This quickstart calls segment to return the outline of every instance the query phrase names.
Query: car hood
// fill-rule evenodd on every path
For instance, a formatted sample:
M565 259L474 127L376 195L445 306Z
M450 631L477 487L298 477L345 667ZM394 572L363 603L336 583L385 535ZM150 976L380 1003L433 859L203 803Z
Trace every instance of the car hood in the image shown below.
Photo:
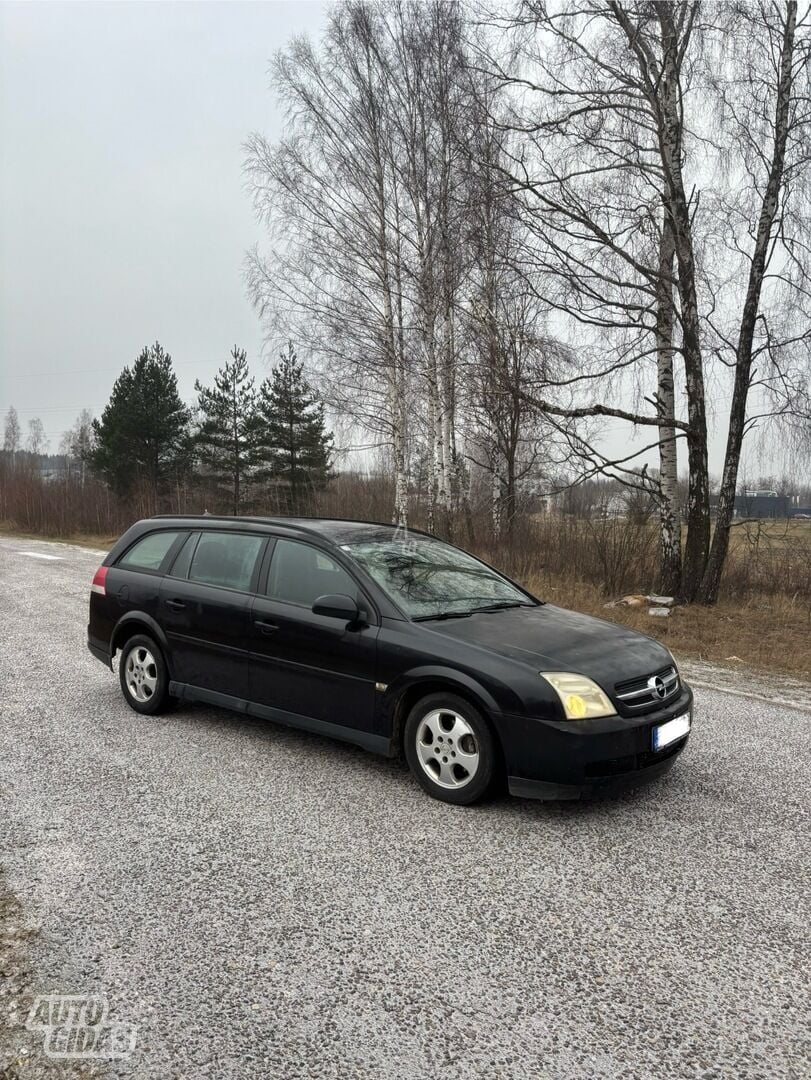
M609 693L616 683L657 671L673 661L665 647L650 637L622 626L549 604L544 605L475 613L471 617L425 624L441 635L471 644L532 667L537 671L571 671L583 674L595 680Z

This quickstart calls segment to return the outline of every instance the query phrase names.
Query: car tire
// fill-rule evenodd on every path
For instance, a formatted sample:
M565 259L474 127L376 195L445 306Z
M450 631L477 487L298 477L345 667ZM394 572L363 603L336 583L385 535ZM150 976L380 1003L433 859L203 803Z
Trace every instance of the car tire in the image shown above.
M136 635L127 640L121 651L119 667L119 676L122 692L128 705L138 713L152 715L167 711L176 703L169 695L169 673L161 650L152 637L145 635Z
M426 792L436 799L456 805L470 805L483 798L491 788L497 768L498 750L491 727L481 712L464 699L454 694L441 692L426 696L414 706L407 717L404 733L405 756L412 773Z

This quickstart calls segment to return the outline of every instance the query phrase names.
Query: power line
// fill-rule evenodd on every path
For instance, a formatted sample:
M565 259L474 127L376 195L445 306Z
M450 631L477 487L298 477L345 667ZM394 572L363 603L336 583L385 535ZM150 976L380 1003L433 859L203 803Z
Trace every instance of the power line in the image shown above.
M115 371L121 372L123 368L117 366L100 369L74 369L40 372L18 372L1 376L6 379L33 377L52 377L64 375L91 374L103 374ZM222 365L226 360L194 360L190 361L172 361L173 367L195 365L204 366L216 363Z
M19 413L37 413L35 414L57 411L67 411L89 409L104 408L106 403L101 404L96 403L92 404L72 406L66 405L15 409Z

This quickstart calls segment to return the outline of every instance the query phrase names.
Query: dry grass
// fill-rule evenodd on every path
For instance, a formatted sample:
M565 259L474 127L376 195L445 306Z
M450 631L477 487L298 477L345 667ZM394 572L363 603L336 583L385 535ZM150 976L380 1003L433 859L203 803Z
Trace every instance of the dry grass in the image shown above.
M108 551L118 539L118 535L105 535L80 533L74 534L25 532L15 529L7 522L0 522L0 537L7 537L22 540L28 540L51 541L71 544L90 549Z
M598 586L585 582L554 577L530 578L523 583L534 593L552 602L631 627L661 640L677 657L713 661L728 667L744 666L759 671L787 674L800 679L811 680L811 606L808 601L776 596L751 597L741 602L723 600L713 607L695 605L676 607L669 618L658 618L647 615L647 608L605 608L606 598Z

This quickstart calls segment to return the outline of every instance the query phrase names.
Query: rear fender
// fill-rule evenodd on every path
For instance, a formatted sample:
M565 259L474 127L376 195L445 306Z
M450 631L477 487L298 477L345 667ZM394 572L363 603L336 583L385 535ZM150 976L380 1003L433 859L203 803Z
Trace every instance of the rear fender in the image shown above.
M171 653L165 633L154 619L146 613L140 612L132 612L122 616L116 624L111 637L110 650L111 658L127 639L137 633L147 633L157 641L161 648L167 665L171 669Z

